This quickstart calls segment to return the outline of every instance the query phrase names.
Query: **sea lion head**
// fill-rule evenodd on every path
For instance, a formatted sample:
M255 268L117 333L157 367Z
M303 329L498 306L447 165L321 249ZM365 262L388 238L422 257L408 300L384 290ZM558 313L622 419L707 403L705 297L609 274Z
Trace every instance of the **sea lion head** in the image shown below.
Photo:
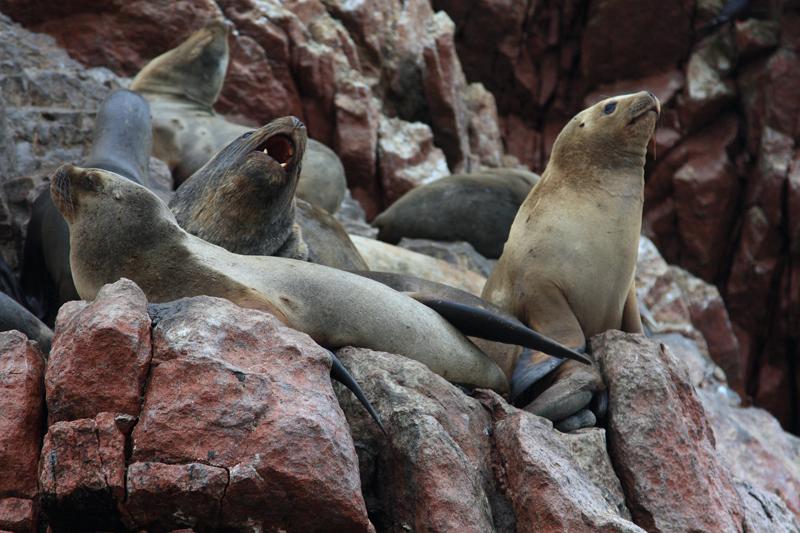
M307 142L306 128L297 117L288 116L276 119L256 130L244 133L221 150L207 163L185 182L187 186L196 181L218 189L217 193L224 196L247 195L252 199L258 199L266 203L272 203L279 199L286 203L293 198L301 172L301 165Z
M229 60L229 49L228 42L229 28L223 20L214 20L192 34L183 43L151 60L136 76L130 86L131 90L146 93L166 94L188 99L211 108L221 92Z
M144 187L112 172L94 168L81 168L67 163L58 168L51 180L50 189L52 200L69 225L70 241L70 262L73 280L79 295L85 299L92 299L102 285L126 276L137 281L153 268L147 265L155 259L166 261L168 256L181 252L179 244L186 235L178 226L174 217L165 204L153 193Z
M281 117L254 131L245 133L232 141L179 187L169 205L182 228L193 234L237 253L273 255L287 242L295 224L295 193L301 173L301 165L306 148L307 136L305 126L296 117Z
M551 163L563 169L576 166L583 168L606 168L643 167L648 142L652 137L661 108L658 98L650 92L644 91L637 93L617 96L605 99L582 111L566 124L554 143L550 159Z

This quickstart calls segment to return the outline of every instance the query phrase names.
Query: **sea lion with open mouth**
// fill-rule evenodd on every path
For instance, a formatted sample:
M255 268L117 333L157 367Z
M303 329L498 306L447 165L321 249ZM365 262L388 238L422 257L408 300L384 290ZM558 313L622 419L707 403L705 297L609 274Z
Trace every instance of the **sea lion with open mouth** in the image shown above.
M258 129L245 133L230 143L180 186L170 202L170 206L179 224L190 233L235 253L250 255L270 255L295 258L342 269L361 269L367 266L346 233L335 219L322 209L294 197L305 153L307 137L304 125L296 117L282 117Z
M534 187L517 213L502 255L487 282L482 296L517 317L528 326L574 349L584 349L588 338L611 328L641 334L642 327L637 304L634 281L642 216L645 156L660 110L660 102L651 92L640 92L606 99L582 111L566 124L554 143L550 159L539 183ZM532 358L521 357L511 379L513 399L528 410L557 422L573 416L583 416L594 396L604 393L605 385L595 368L567 361L560 365L550 357L537 352ZM604 402L600 401L599 413L602 417Z
M153 119L153 155L166 162L172 172L176 187L180 185L230 142L254 128L230 122L212 109L222 89L229 60L228 27L223 20L214 20L188 37L183 43L153 59L138 73L129 87L142 94L150 102ZM309 140L297 188L298 196L333 213L338 209L344 197L346 186L344 170L338 156L328 147L314 140Z

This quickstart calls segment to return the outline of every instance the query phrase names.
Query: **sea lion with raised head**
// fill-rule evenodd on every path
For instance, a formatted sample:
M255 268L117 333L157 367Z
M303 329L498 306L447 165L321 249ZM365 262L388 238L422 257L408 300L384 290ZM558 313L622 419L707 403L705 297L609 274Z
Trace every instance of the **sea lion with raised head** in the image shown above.
M172 172L176 187L181 184L230 142L254 128L230 122L212 109L222 89L229 61L228 28L224 21L214 20L192 34L181 44L153 59L138 73L132 82L130 88L144 95L150 103L153 117L153 155L166 162ZM343 167L335 153L323 144L309 139L297 189L298 195L307 201L315 203L332 213L337 210L344 196L346 181Z
M79 299L73 283L69 261L70 252L68 226L52 201L49 190L43 190L34 202L28 228L23 257L22 286L35 307L36 313L51 325L59 308L65 301ZM121 89L112 92L102 101L95 120L91 150L82 164L111 171L138 183L148 183L148 166L152 143L149 106L146 100L134 92Z
M53 200L69 224L72 272L78 292L83 299L93 299L101 286L123 277L131 279L143 289L149 301L157 303L195 295L207 295L225 298L243 307L268 311L288 326L305 332L322 345L332 349L352 345L403 355L424 363L433 371L454 382L504 392L508 386L507 379L495 363L437 313L419 302L380 283L340 270L288 258L238 255L191 235L179 227L168 207L150 191L113 173L62 165L50 183ZM543 338L532 346L538 349L563 351L564 347Z
M588 338L611 328L639 334L643 332L635 292L634 279L642 215L645 156L660 110L660 102L651 92L640 92L606 99L582 111L566 124L554 143L550 159L540 181L532 190L517 214L503 252L483 291L484 298L517 317L528 326L574 349L584 349ZM562 421L577 413L581 416L595 395L604 391L604 385L596 369L568 361L559 366L546 356L535 353L531 358L521 357L511 379L513 399L524 406L538 390L545 389L525 409L556 421ZM537 385L537 380L555 365L559 367Z
M373 225L379 228L378 239L395 245L402 238L420 238L444 241L467 241L483 256L494 259L499 257L518 209L539 178L536 174L518 169L485 169L476 173L452 175L412 189L374 219Z
M180 226L192 234L235 253L250 255L270 255L295 258L344 269L366 268L365 264L339 223L323 210L295 197L307 141L305 126L295 117L283 117L233 140L179 187L169 204Z

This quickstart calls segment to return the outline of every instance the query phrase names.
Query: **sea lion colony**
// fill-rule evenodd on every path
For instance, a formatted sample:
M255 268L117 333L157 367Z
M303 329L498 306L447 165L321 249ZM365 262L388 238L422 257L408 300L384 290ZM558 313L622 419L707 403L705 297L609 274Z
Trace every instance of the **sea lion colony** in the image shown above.
M452 178L411 193L417 196L434 235L465 234L494 256L499 247L503 253L480 298L408 275L370 272L341 226L319 205L305 204L301 211L296 197L307 152L306 130L297 118L278 119L254 131L241 125L230 128L209 108L218 94L227 58L226 30L213 23L145 67L132 84L144 90L152 108L153 153L163 155L167 149L179 186L169 208L143 185L151 131L149 121L120 121L119 113L141 117L143 100L131 92L112 93L99 113L92 154L82 167L63 165L53 177L47 199L49 218L37 217L38 228L68 224L56 249L69 252L68 278L81 298L92 299L102 285L126 277L136 281L153 303L202 294L224 297L244 307L266 310L331 350L351 344L416 358L453 383L511 393L513 401L568 427L593 424L603 413L603 383L583 353L588 336L610 328L641 332L632 283L641 218L644 155L661 107L657 99L647 92L610 98L583 111L567 124L555 143L551 159L538 185L533 174L508 169ZM492 189L500 192L499 213L488 213L488 239L451 209L440 209L445 216L436 220L436 203L473 194L491 199ZM413 209L401 199L395 212L382 215L382 228L393 225L394 238ZM205 161L197 153L197 133L227 132L226 146L204 147ZM375 417L362 392L333 356L333 375L349 386ZM210 70L215 89L198 97L185 91ZM509 232L508 212L525 197L504 247L495 241ZM595 269L570 268L576 253ZM164 135L164 123L182 123L184 127ZM186 159L201 163L192 175L186 175ZM337 186L320 188L341 201ZM466 209L492 211L492 202ZM315 175L313 179L337 182L337 177ZM198 98L206 107L198 120ZM50 273L50 290L59 279ZM34 239L28 249L43 248ZM52 218L55 208L63 218Z

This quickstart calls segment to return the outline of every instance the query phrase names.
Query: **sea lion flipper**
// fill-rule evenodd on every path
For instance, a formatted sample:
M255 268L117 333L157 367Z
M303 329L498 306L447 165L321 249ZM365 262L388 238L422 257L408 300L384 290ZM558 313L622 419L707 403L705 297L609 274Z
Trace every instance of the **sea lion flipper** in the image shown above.
M518 345L537 350L556 357L570 359L586 364L592 364L591 359L575 350L567 347L521 324L487 310L461 303L428 296L422 293L407 293L413 298L434 310L465 335L481 338L501 343Z
M331 377L341 383L352 392L368 412L378 425L383 433L387 434L385 429L379 416L356 381L333 352L328 351L332 358Z

